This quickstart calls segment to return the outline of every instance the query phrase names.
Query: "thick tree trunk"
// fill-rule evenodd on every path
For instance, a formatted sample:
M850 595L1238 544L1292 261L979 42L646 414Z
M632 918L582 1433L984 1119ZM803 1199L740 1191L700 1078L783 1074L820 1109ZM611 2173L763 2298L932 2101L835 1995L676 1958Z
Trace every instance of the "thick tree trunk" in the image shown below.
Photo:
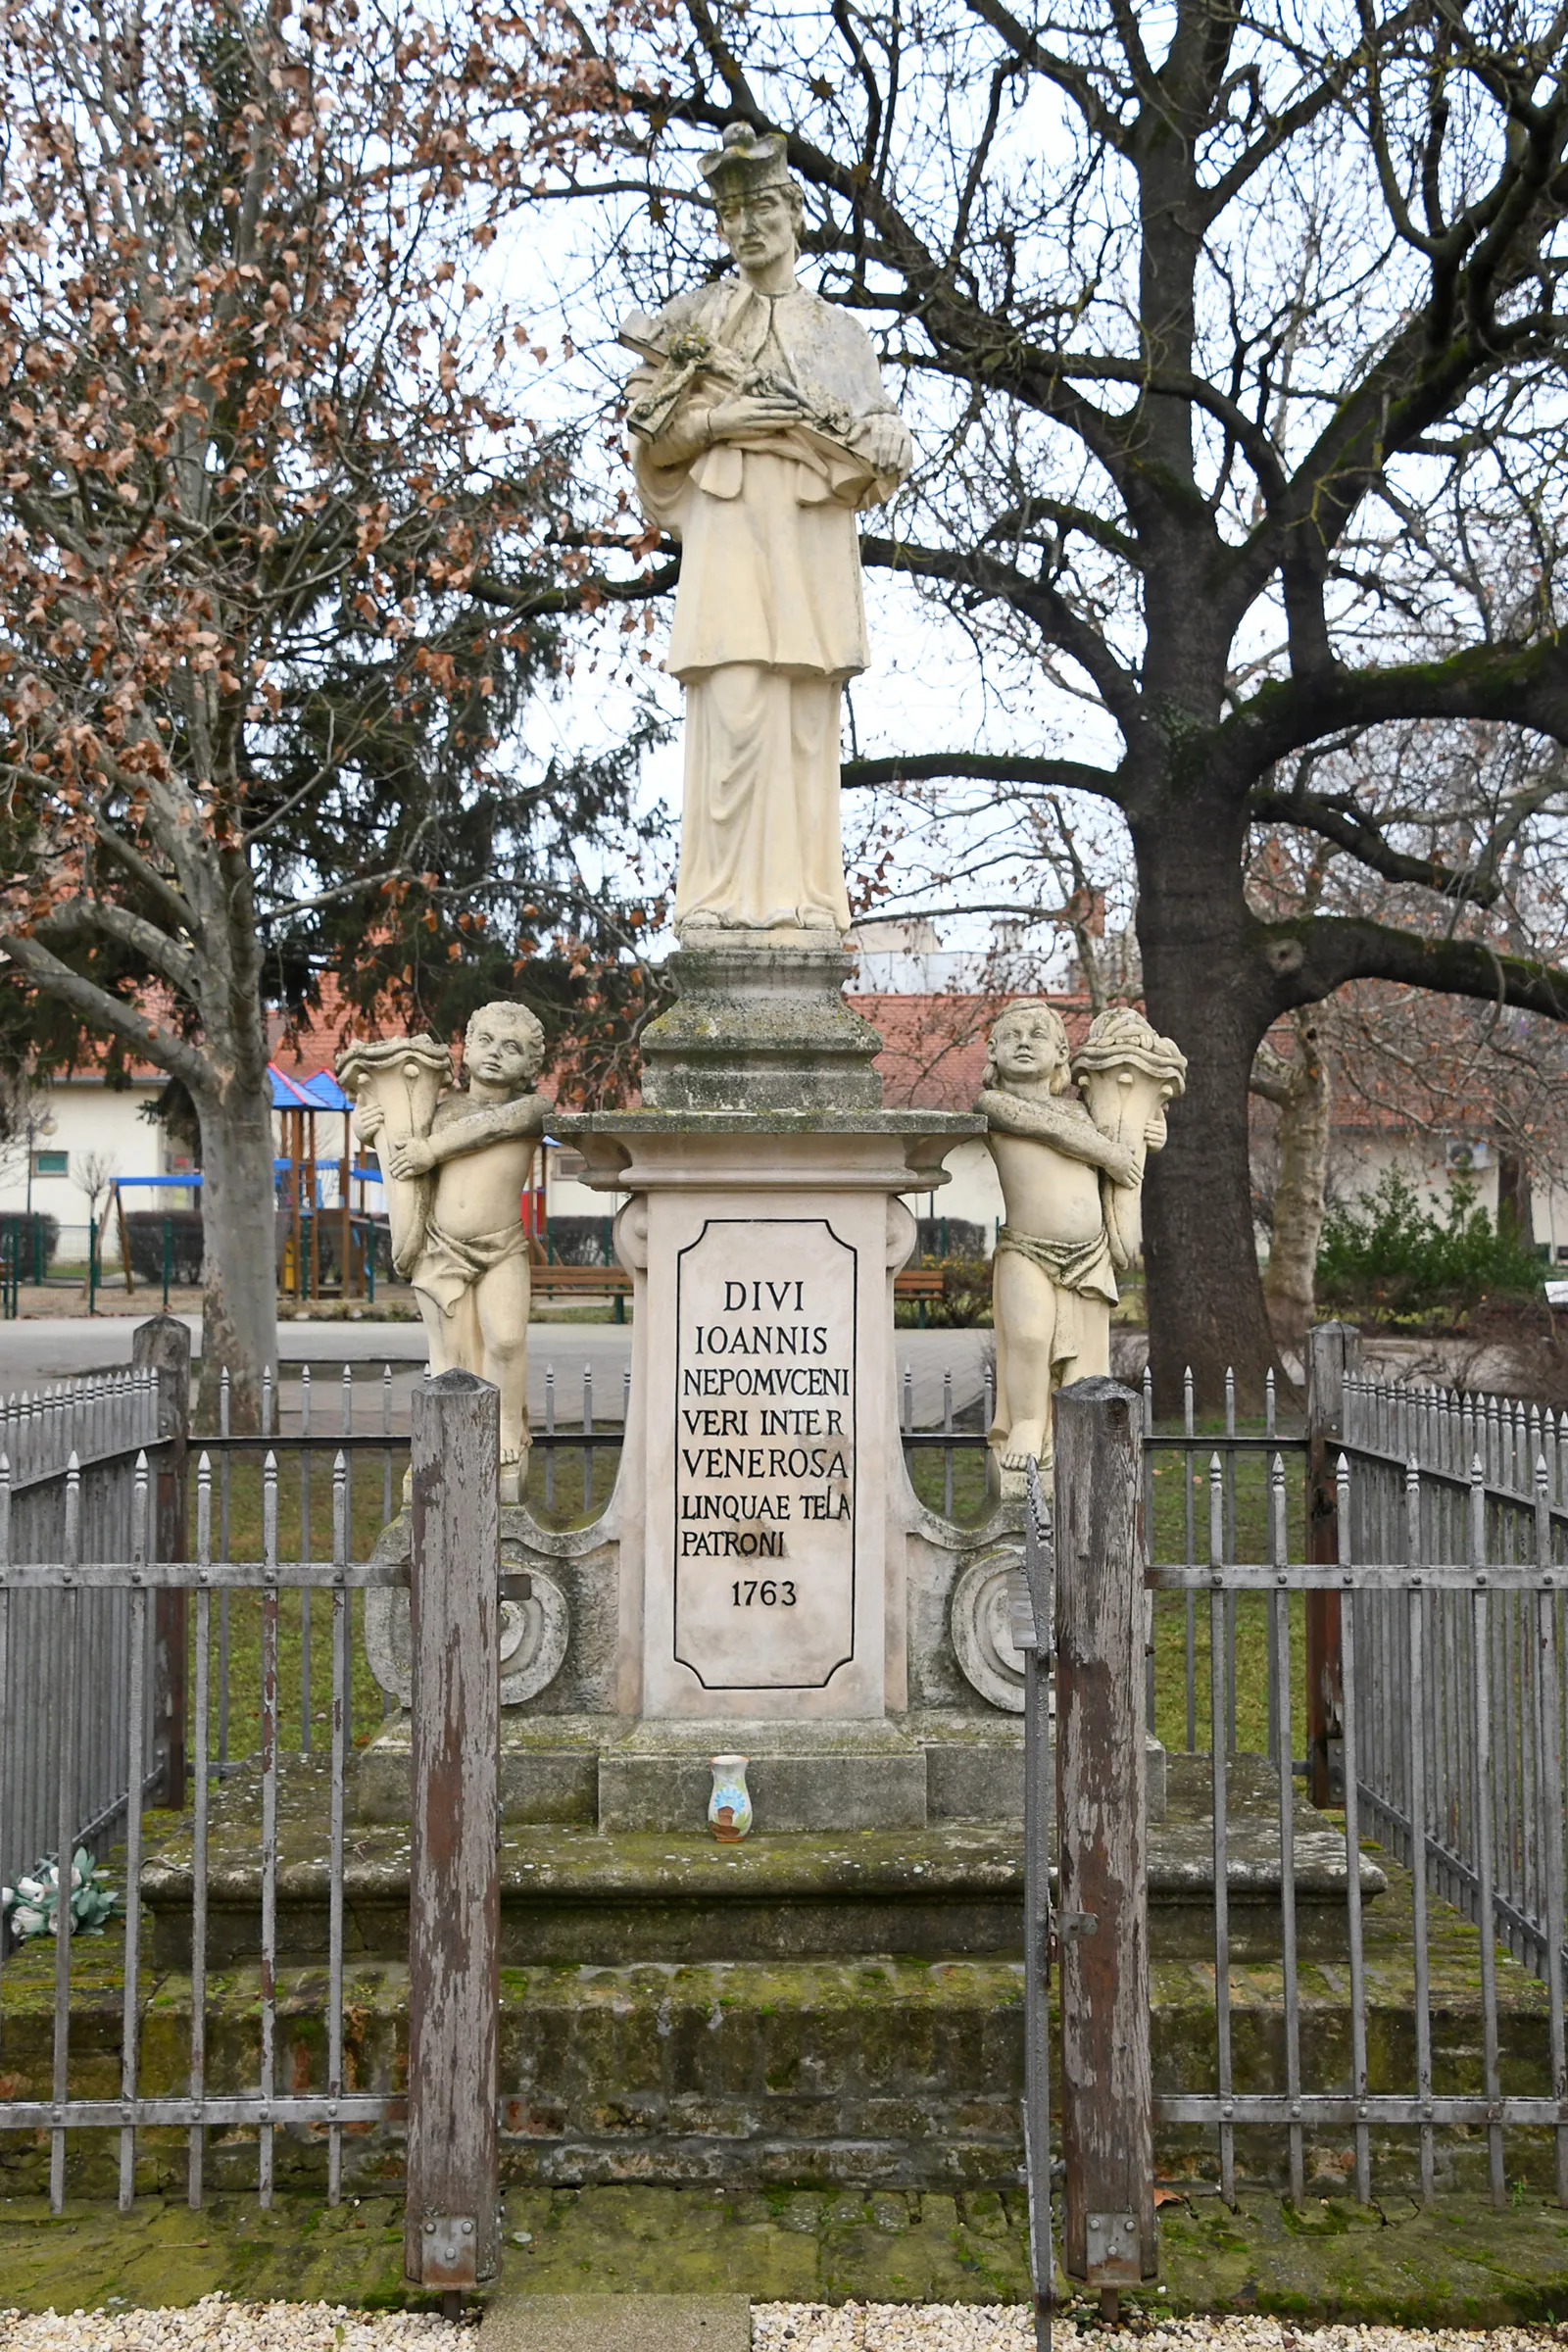
M1258 963L1243 889L1244 822L1228 801L1187 790L1174 808L1169 785L1149 795L1153 807L1133 825L1139 887L1138 926L1148 1018L1178 1044L1190 1060L1186 1095L1170 1108L1168 1144L1148 1164L1144 1217L1150 1343L1156 1415L1180 1411L1184 1370L1191 1365L1200 1410L1222 1405L1226 1370L1234 1368L1243 1408L1256 1410L1275 1351L1259 1282L1250 1194L1248 1094L1253 1058L1273 1008Z
M1529 1167L1521 1153L1510 1144L1501 1144L1498 1149L1497 1200L1496 1223L1499 1234L1506 1234L1527 1249L1535 1248L1533 1191Z
M197 1098L202 1141L204 1246L203 1339L198 1411L202 1427L217 1428L220 1376L225 1367L230 1375L230 1425L237 1433L260 1429L262 1369L275 1364L277 1355L274 1151L270 1098L265 1091L232 1085L226 1093Z
M1315 1263L1324 1215L1333 1089L1310 1016L1297 1016L1295 1055L1280 1075L1278 1142L1279 1159L1270 1252L1263 1278L1263 1296L1275 1337L1282 1344L1298 1345L1312 1322L1315 1305Z

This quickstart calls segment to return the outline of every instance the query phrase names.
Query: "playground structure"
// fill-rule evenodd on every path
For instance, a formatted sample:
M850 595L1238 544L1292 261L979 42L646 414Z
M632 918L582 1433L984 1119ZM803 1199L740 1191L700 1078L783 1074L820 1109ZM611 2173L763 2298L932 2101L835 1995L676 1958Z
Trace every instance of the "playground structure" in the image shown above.
M279 1298L300 1302L332 1298L376 1301L377 1286L394 1278L380 1169L373 1154L356 1153L351 1102L328 1070L297 1076L270 1063L272 1109L277 1120L275 1258ZM69 1250L55 1219L38 1213L0 1216L0 1319L16 1318L23 1288L85 1291L90 1314L106 1287L170 1303L171 1294L200 1281L200 1170L114 1176L104 1216L87 1222ZM540 1299L608 1302L617 1322L623 1320L631 1280L614 1258L611 1217L569 1216L554 1230L548 1210L544 1152L555 1141L547 1135L536 1154L520 1209ZM318 1124L342 1119L341 1144L336 1133ZM170 1206L169 1195L182 1196L181 1206Z

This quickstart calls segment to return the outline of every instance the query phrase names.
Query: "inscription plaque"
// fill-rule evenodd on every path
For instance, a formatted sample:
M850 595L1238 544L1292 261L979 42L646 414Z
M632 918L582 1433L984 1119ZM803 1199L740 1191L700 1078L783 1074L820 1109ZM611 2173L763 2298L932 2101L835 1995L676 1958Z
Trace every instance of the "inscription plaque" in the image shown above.
M677 1256L675 1358L674 1655L709 1689L817 1688L854 1655L856 1549L857 1250L823 1219L712 1219Z

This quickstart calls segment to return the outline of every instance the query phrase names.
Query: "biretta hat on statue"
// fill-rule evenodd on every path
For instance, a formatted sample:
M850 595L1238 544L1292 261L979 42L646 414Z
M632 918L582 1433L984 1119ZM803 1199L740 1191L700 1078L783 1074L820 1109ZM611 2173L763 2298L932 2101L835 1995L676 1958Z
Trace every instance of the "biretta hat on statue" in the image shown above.
M767 187L789 187L795 184L786 163L786 140L780 132L758 134L748 122L732 122L724 129L721 146L703 155L699 166L717 206Z

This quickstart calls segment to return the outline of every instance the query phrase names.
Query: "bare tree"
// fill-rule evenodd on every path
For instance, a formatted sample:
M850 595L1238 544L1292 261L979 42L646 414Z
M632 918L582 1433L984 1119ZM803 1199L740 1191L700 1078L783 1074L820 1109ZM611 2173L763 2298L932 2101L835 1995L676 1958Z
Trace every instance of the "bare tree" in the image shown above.
M88 1203L90 1247L94 1239L100 1251L102 1248L101 1208L113 1188L118 1162L115 1154L103 1150L73 1154L72 1181L85 1197ZM91 1265L84 1281L84 1294L91 1293Z
M703 0L582 12L563 1L546 11L529 96L538 143L554 148L555 191L600 202L623 255L637 245L625 195L640 182L653 201L641 258L654 292L695 260L692 151L734 118L780 129L808 195L823 290L862 312L905 379L926 461L890 531L865 541L866 559L940 601L998 674L1082 721L1069 756L1044 741L904 743L847 765L850 785L905 795L921 815L961 782L983 803L985 843L947 863L955 906L1033 915L1026 814L1044 795L1077 792L1120 813L1134 859L1146 1007L1190 1055L1189 1091L1152 1176L1146 1212L1152 1355L1159 1394L1177 1395L1185 1359L1211 1400L1231 1360L1253 1395L1273 1350L1253 1252L1248 1178L1248 1081L1272 1023L1363 977L1568 1016L1568 972L1455 918L1495 905L1517 846L1561 834L1560 777L1490 806L1437 789L1413 802L1321 784L1313 757L1329 744L1405 722L1469 723L1568 738L1568 642L1562 633L1564 157L1568 105L1563 19L1545 0L1482 0L1471 8L1341 0L1314 14L1238 11L1229 0L1070 0L1043 15L994 0L749 10ZM1246 894L1256 827L1323 841L1366 872L1409 889L1414 921L1333 908L1264 920ZM1023 879L998 890L1008 824Z
M468 19L413 21L386 0L304 0L295 13L237 0L120 0L80 13L41 0L0 0L9 92L0 215L0 364L8 414L0 510L0 940L13 971L185 1089L199 1122L204 1192L204 1388L231 1371L236 1427L254 1426L262 1366L274 1355L273 1156L264 982L306 993L322 960L421 1003L420 959L478 958L502 917L501 968L511 977L554 913L603 897L575 860L628 778L549 773L509 805L510 839L484 813L521 764L513 725L550 648L551 618L582 601L589 560L547 548L564 460L525 418L515 371L534 365L522 323L474 277L520 182L518 151L476 64ZM480 888L454 904L458 866L478 872Z
M1316 1257L1325 1212L1334 1100L1329 1061L1321 1047L1318 1021L1311 1011L1293 1015L1290 1049L1284 1053L1268 1038L1260 1044L1250 1079L1251 1092L1273 1104L1278 1113L1275 1129L1277 1159L1271 1191L1271 1245L1261 1286L1276 1340L1298 1346L1314 1315Z

